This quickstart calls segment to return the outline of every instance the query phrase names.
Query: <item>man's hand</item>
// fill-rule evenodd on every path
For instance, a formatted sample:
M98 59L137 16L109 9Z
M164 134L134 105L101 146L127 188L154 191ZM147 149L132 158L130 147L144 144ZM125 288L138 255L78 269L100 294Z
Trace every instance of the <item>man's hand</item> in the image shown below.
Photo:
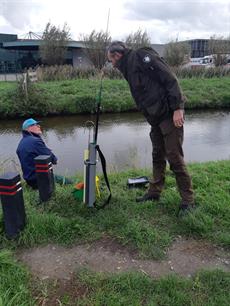
M184 123L184 110L180 109L179 109L175 111L174 110L173 119L174 125L178 128L182 127Z

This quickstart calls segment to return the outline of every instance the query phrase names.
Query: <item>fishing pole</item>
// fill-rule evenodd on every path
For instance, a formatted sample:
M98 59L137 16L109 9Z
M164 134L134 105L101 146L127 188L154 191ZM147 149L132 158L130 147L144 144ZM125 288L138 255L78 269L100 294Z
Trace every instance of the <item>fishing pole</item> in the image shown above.
M97 143L98 132L99 120L101 104L102 88L102 80L104 75L103 71L101 71L100 84L98 95L97 94L96 101L97 105L96 110L96 120L94 136L94 142Z
M96 98L96 116L93 141L88 143L88 150L85 150L84 157L84 191L83 200L85 204L89 207L94 207L98 209L104 208L110 201L112 195L106 169L106 160L98 144L97 145L98 132L99 120L101 104L102 91L103 85L102 87L102 82L104 74L102 70L101 71L100 80L100 84L98 94ZM108 199L101 205L96 204L96 157L98 151L101 162L104 177L109 193ZM106 34L105 47L105 57L106 55L106 50L108 34L108 26L109 20L110 10L109 10L107 22Z
M102 86L104 74L103 70L102 70L101 69L100 81L100 85L98 94L96 100L97 104L96 115L97 113L96 118L95 134L95 138L94 136L95 143L97 143L98 129L99 121L99 117L101 104L102 90ZM110 8L109 8L107 20L106 31L105 43L104 48L104 59L106 59L106 52L108 36L109 19L110 17ZM105 67L105 64L104 65ZM103 69L103 66L102 68Z
M97 113L96 118L95 135L95 142L97 142L98 131L99 117L101 104L102 90L102 86L104 74L103 70L102 70L105 65L105 62L104 65L101 70L100 81L100 85L98 94L96 100L97 104L96 115ZM109 19L110 17L110 8L109 8L107 20L106 31L105 43L104 48L104 57L106 63L106 52L108 36Z

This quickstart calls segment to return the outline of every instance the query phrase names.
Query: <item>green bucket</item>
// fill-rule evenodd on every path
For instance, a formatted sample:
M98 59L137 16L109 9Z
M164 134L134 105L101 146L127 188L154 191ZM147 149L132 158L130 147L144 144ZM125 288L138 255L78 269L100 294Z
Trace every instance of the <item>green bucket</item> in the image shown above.
M72 192L74 197L74 198L78 200L83 201L83 197L84 191L83 189L76 189Z

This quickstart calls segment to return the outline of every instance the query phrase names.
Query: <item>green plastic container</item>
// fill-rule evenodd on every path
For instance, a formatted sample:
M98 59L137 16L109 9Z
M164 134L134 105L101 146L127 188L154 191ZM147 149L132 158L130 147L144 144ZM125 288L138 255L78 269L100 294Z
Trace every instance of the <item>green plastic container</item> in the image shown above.
M84 191L83 189L76 189L72 192L74 197L74 198L78 200L83 201L83 197Z

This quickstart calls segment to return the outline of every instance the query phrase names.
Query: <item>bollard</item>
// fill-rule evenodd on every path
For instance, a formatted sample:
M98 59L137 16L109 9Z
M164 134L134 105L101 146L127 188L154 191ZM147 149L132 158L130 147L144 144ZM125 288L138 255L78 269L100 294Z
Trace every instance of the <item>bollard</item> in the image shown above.
M39 155L34 159L35 163L35 167L37 182L39 192L40 202L44 202L48 201L51 197L54 191L55 187L53 171L51 159L51 156L47 155Z
M23 195L20 178L19 174L15 172L7 172L0 176L0 193L2 205L5 232L8 239L13 239L18 236L20 231L24 229L26 222L26 216L25 212Z

